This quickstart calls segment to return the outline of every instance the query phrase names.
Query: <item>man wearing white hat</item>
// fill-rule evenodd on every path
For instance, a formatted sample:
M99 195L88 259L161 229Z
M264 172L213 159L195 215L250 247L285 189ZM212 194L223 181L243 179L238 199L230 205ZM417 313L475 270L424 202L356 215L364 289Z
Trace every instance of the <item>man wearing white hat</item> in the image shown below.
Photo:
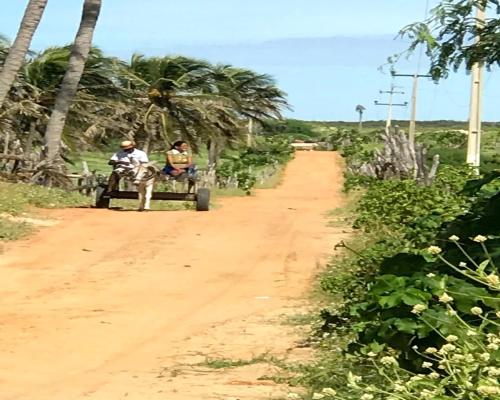
M121 150L115 153L110 159L108 163L109 165L116 166L120 164L130 164L133 158L141 163L147 163L149 162L147 154L145 152L135 148L135 142L127 140L120 143Z
M108 190L114 190L118 188L118 184L121 176L128 171L133 168L132 160L136 160L140 163L148 163L149 161L147 154L143 151L135 148L135 142L127 140L120 143L121 150L115 153L109 160L108 165L113 166L113 172L110 176Z

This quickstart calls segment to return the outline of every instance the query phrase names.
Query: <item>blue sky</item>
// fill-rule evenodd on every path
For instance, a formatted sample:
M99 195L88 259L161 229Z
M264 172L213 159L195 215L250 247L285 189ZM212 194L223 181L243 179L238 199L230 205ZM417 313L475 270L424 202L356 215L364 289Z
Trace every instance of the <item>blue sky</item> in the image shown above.
M343 0L185 0L181 2L172 0L103 0L103 9L99 20L94 43L110 54L127 59L134 51L148 55L183 54L255 69L273 75L288 94L294 111L286 113L290 117L321 120L356 120L354 109L357 104L363 104L367 108L366 115L367 119L385 119L386 108L373 106L373 100L385 100L378 90L386 90L391 82L390 76L377 70L389 56L404 49L407 44L394 38L401 27L424 17L427 0L359 0L355 2ZM420 85L418 119L467 119L470 78L461 71L438 85L423 79ZM33 49L38 50L51 45L63 45L72 41L80 19L82 0L49 0L45 15L33 41ZM484 120L500 120L500 77L498 71L486 75L484 107ZM28 0L17 0L3 4L0 16L0 32L13 39ZM410 79L400 79L395 83L408 92L396 98L397 102L409 101ZM416 67L416 60L408 60L399 65L400 72L413 73ZM408 119L409 108L397 107L394 113L395 118ZM429 0L431 7L437 1Z

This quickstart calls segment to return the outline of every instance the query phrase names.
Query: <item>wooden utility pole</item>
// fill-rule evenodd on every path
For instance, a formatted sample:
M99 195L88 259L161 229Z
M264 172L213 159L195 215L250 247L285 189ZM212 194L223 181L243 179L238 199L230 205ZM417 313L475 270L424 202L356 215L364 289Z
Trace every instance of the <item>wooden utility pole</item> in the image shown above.
M422 77L431 77L431 75L419 74L418 73L414 74L398 74L393 71L390 73L395 77L413 77L413 84L411 102L411 112L409 128L409 140L411 143L415 143L416 119L417 102L418 84L418 79Z
M480 158L481 126L482 93L483 79L483 68L484 66L482 62L477 62L472 66L471 75L471 90L470 109L467 153L466 162L473 167L476 173L479 174ZM476 16L478 29L484 25L485 17L485 9L481 7L478 7ZM476 38L476 44L480 39L479 34Z
M389 94L389 102L387 103L381 103L376 100L374 102L375 105L380 106L388 106L388 114L386 122L386 129L390 128L392 123L392 108L395 106L407 106L408 104L407 102L401 103L393 103L393 95L396 94L404 94L404 92L395 90L396 86L395 87L393 83L390 90L388 91L384 91L380 90L379 93L381 94L385 94L383 93Z

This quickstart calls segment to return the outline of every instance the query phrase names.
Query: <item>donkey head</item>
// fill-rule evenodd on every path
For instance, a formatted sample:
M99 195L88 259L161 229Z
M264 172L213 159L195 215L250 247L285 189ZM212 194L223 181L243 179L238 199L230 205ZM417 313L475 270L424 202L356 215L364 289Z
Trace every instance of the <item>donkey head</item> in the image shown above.
M134 160L133 162L134 166L134 173L133 184L138 185L143 182L146 182L152 180L156 177L157 173L157 168L153 165L149 163L140 163Z

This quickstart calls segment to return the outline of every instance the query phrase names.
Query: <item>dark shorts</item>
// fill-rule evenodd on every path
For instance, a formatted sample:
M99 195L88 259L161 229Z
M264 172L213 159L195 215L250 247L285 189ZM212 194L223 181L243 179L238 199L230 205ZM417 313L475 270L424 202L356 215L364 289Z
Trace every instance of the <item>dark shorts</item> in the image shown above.
M190 175L194 175L196 170L195 171L195 166L190 166L192 167L180 169L182 170L181 171L188 173ZM162 170L165 174L170 175L171 175L171 172L175 170L174 169L172 166L166 165Z

